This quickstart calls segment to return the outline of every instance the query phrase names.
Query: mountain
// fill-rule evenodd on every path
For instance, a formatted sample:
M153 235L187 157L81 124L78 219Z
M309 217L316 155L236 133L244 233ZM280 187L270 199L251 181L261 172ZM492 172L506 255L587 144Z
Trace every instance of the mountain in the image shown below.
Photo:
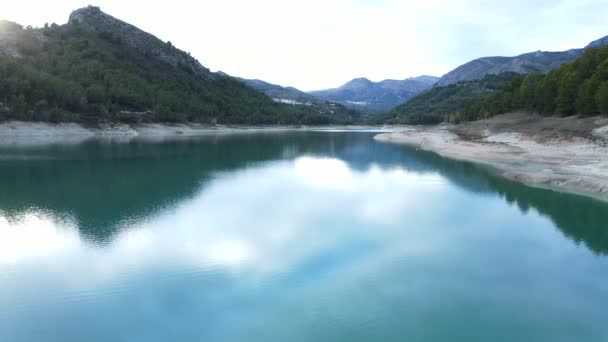
M608 45L608 36L604 36L606 37L601 38L590 43L586 46L584 50L586 50L590 48L600 48L604 46Z
M314 111L324 115L353 118L358 118L365 114L363 111L348 107L342 104L321 99L310 94L299 90L293 87L285 87L256 79L247 79L231 76L221 71L216 74L232 77L246 84L256 90L265 94L270 97L276 102L296 106L305 106Z
M534 112L546 115L556 115L567 116L571 115L590 116L608 113L608 46L604 46L598 49L586 49L583 55L571 63L566 64L546 74L530 74L523 79L515 80L510 86L493 93L491 96L479 98L469 104L460 117L465 120L473 120L483 117L515 111L523 111Z
M381 117L382 120L403 124L436 124L445 120L448 115L462 116L469 108L470 103L486 99L496 92L504 89L510 86L514 79L521 78L519 74L512 72L507 72L497 75L489 74L480 79L464 81L446 86L434 87L423 93L396 107L392 110Z
M401 123L420 124L438 123L444 121L455 122L470 121L510 112L522 111L538 113L545 115L559 115L563 116L574 115L588 116L608 113L608 45L604 45L600 42L592 46L600 46L600 48L586 48L581 56L572 62L563 64L559 67L544 74L534 73L523 75L514 72L495 75L489 74L478 80L463 81L446 86L435 87L403 104L387 114L386 119Z
M357 108L362 108L370 111L379 112L388 110L400 104L432 87L439 78L431 76L421 76L404 80L386 80L379 82L373 82L365 78L358 78L351 81L338 88L309 92L315 96L329 101L333 101Z
M145 121L191 121L207 123L270 124L319 124L348 121L352 118L324 115L306 106L293 106L275 102L269 97L235 79L212 73L188 53L177 48L136 27L102 12L98 7L89 6L75 11L70 16L67 24L47 26L36 29L5 21L0 22L0 119L48 121L82 121L87 122L110 121L138 122Z
M509 110L509 108L520 109L517 104L511 105L512 99L518 99L518 94L513 93L513 89L519 89L522 82L526 85L525 89L530 89L536 85L525 83L547 74L550 75L580 59L587 54L593 54L593 51L608 45L608 36L589 43L584 49L574 49L562 52L535 52L513 57L487 57L477 59L457 68L444 76L436 83L434 87L402 104L384 115L380 119L396 123L419 124L430 124L442 122L447 119L457 121L474 119ZM554 97L559 96L556 89L543 89L546 94L534 94L538 98L545 97L547 93ZM570 99L569 112L573 112L574 100ZM538 107L530 107L525 109L538 111ZM552 100L546 99L545 103L552 103ZM542 109L548 114L552 110ZM566 104L569 100L564 100L562 104ZM559 90L561 95L566 90ZM565 80L562 84L569 84Z
M463 81L480 79L489 74L496 75L507 72L513 72L521 74L536 73L545 73L560 66L564 63L573 61L584 54L586 49L593 47L597 48L608 44L608 35L591 43L583 49L573 49L561 52L546 52L540 51L528 53L513 57L485 57L473 60L451 71L439 79L435 86L445 86Z
M143 31L134 26L113 17L101 11L99 7L88 6L71 12L68 23L90 33L103 37L120 39L123 45L159 62L175 68L181 68L190 71L194 74L208 80L214 79L213 74L189 54L182 51L172 46L170 42L165 43L151 34Z
M292 87L285 87L256 79L246 79L234 76L231 76L221 71L216 74L232 77L240 81L278 101L282 100L289 101L294 101L303 103L311 101L319 101L319 99L312 95Z

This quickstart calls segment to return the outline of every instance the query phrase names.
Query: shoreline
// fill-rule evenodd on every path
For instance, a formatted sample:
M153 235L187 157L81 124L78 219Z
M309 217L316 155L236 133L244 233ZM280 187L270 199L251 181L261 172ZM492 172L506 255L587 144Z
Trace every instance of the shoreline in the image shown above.
M93 126L89 126L77 123L57 123L37 122L10 121L0 123L0 146L35 146L55 144L74 144L83 142L90 139L106 139L125 142L135 139L151 140L150 141L174 138L202 136L212 134L222 134L297 131L366 131L380 133L394 131L391 127L368 126L261 126L235 125L220 125L216 126L192 123L177 124L163 123L144 123L136 124L114 123L103 123Z
M533 132L521 129L531 117L520 114L507 114L493 119L458 125L443 125L432 127L405 127L399 132L377 134L374 138L376 141L414 146L423 150L436 153L447 158L480 164L489 167L504 177L530 186L586 196L608 202L608 121L604 118L595 118L594 125L589 125L587 136L574 134L566 130L554 130L550 136L542 136L541 132L556 128L555 123L573 125L578 118L538 118L531 125L545 126ZM521 125L495 125L496 121L505 119L517 122Z
M105 139L118 142L128 142L136 139L152 141L220 134L242 134L266 132L307 131L355 131L379 133L373 138L380 142L410 145L452 159L477 163L491 168L503 177L535 187L571 193L608 201L608 118L602 117L591 119L567 118L563 119L535 117L519 113L498 116L491 119L456 125L422 126L257 126L237 125L215 126L189 123L182 124L146 123L139 124L105 123L94 126L87 126L76 123L54 123L12 121L0 123L0 146L30 147L61 144L78 144L93 139ZM581 122L586 123L580 132L572 132L572 127L581 126ZM548 136L542 132L546 131L553 132ZM528 128L536 126L536 131Z

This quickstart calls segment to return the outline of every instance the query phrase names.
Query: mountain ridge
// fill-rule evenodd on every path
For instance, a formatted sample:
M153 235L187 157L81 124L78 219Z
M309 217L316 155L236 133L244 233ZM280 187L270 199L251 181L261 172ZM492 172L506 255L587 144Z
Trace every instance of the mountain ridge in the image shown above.
M446 86L463 81L470 81L480 79L487 75L497 75L507 72L514 72L519 74L538 73L545 73L558 67L565 63L573 61L582 55L586 49L593 48L598 48L608 44L608 35L590 43L584 48L577 48L564 51L550 52L552 51L538 51L526 53L515 56L493 56L477 58L459 66L441 77L436 83L434 87Z
M608 90L608 84L602 84L605 70L597 71L603 64L597 62L605 59L608 46L608 36L591 42L583 49L573 49L562 52L550 53L539 51L518 56L531 57L540 60L547 57L551 63L544 64L545 70L529 70L525 72L517 70L502 72L498 74L490 73L482 73L484 77L460 81L446 85L438 85L392 110L386 117L392 117L394 122L414 124L436 124L445 120L455 122L482 118L512 110L526 110L544 113L546 115L597 114L606 112L608 100L604 100ZM475 60L467 64L482 64L496 59L512 66L517 59L506 57L490 57ZM551 54L556 54L561 58L577 56L574 60L561 63ZM521 68L531 68L530 64L521 64ZM537 89L532 94L529 89ZM588 77L595 72L594 77Z
M315 96L326 100L340 103L357 108L361 108L375 112L380 112L388 110L400 104L430 88L440 78L432 76L424 75L423 76L413 77L402 80L387 79L379 82L374 82L364 77L355 78L337 88L323 90L311 91L309 93Z

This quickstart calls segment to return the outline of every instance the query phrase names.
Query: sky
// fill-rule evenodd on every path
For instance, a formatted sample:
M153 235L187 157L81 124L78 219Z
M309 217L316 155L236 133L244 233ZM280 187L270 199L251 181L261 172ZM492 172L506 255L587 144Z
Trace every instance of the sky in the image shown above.
M45 22L66 23L72 10L91 4L100 7L105 12L145 30L191 54L212 71L222 71L235 76L260 79L285 86L294 86L306 91L336 87L356 77L366 77L375 81L413 77L425 74L439 76L475 58L486 56L510 56L538 50L557 51L586 46L591 41L608 35L608 21L604 20L608 9L608 0L426 0L420 1L398 0L243 0L190 1L184 0L160 1L92 0L0 0L0 18L18 22L23 25L42 26Z

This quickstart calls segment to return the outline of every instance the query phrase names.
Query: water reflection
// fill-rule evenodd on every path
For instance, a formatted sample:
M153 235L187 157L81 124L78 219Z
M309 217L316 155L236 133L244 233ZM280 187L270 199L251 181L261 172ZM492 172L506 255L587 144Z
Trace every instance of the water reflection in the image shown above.
M130 340L281 341L392 340L441 341L506 340L601 340L608 337L602 310L608 302L608 287L603 276L608 270L605 259L591 253L606 253L608 244L601 223L606 221L606 205L593 200L526 187L503 180L474 165L447 160L415 149L375 143L367 133L310 133L209 137L194 140L120 144L95 143L42 150L3 150L0 173L0 341ZM556 227L574 240L585 242L583 247L563 238Z
M45 260L65 259L59 264L72 263L86 264L86 273L97 274L95 265L121 272L119 260L129 260L129 267L134 267L133 262L155 265L162 261L173 260L192 267L239 266L246 264L258 271L280 267L280 263L298 263L300 250L305 254L314 249L307 245L321 241L331 246L335 239L342 239L350 227L375 227L358 230L364 240L382 239L383 227L397 229L405 219L416 221L420 217L430 216L423 210L438 200L446 183L444 179L435 174L418 174L399 169L381 169L375 166L364 172L352 170L344 161L328 158L299 157L292 162L276 162L231 173L216 175L212 181L202 186L191 198L148 216L124 221L123 226L107 245L99 245L80 237L78 224L72 219L62 219L46 212L32 211L10 218L0 218L0 265L30 262L40 265ZM395 196L394 190L399 190L404 194ZM421 193L414 200L410 196L415 193ZM92 254L90 248L97 249Z
M425 165L447 178L454 184L473 193L490 195L497 194L503 198L507 203L516 205L524 214L531 210L535 210L550 219L563 234L577 243L582 243L596 253L603 255L608 254L608 231L605 226L608 221L608 204L598 200L554 191L532 188L519 183L509 181L496 175L493 171L470 163L456 161L443 158L435 154L417 150L412 148L401 147L409 157L417 160L421 165Z
M7 216L19 214L32 208L41 208L57 214L72 216L84 237L101 242L108 242L114 233L125 226L124 222L142 218L194 196L200 185L211 180L216 174L270 161L289 160L304 155L335 158L346 162L353 170L364 171L374 165L385 167L402 167L412 172L423 173L438 173L454 184L471 192L490 195L498 193L510 203L514 203L525 212L532 208L551 218L559 229L575 241L585 244L597 253L608 254L608 236L604 227L608 219L608 206L604 203L586 198L531 188L497 177L487 170L471 164L445 159L434 154L410 148L370 142L374 133L277 132L272 134L214 135L192 139L168 140L155 143L134 140L127 144L90 141L80 145L66 145L46 147L0 148L0 207ZM339 178L327 172L327 177ZM339 179L331 179L336 185Z
M0 216L0 265L8 265L19 264L38 257L54 256L82 243L75 225L68 221L61 220L47 213L33 211L24 213L18 217L10 219L4 216Z

